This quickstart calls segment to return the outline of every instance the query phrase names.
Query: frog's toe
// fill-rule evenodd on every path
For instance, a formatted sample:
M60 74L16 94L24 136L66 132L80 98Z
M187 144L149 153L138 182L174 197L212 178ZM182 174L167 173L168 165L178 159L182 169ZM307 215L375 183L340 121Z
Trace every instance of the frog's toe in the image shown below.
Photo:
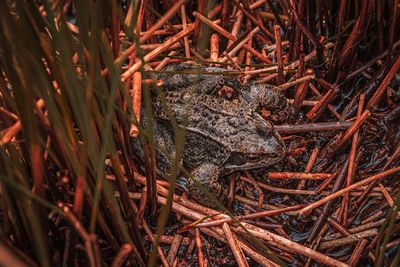
M187 192L189 192L189 188L188 190L189 184L189 180L187 178L183 177L178 177L176 181L176 185L180 187L183 190Z
M190 196L197 201L207 206L210 206L210 204L215 204L216 201L225 201L227 196L227 190L218 180L220 172L219 167L216 165L208 163L204 163L198 167L193 170L192 175L192 179L189 180L189 184L188 188Z

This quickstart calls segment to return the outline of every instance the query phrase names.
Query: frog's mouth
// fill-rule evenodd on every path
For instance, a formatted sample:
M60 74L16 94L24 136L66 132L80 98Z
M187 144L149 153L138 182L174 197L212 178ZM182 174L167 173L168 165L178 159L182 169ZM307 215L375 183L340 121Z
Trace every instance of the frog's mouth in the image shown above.
M267 167L280 161L283 159L284 155L283 151L276 151L276 152L257 154L233 153L224 164L224 169L230 172L242 170L248 170L262 168Z

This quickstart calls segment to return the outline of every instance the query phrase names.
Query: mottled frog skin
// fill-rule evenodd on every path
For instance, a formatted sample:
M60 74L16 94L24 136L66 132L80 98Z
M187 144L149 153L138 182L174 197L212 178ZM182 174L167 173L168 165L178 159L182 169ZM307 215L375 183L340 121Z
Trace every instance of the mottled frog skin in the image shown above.
M184 168L190 172L193 179L187 179L187 187L191 197L204 204L209 205L210 201L192 180L195 179L204 186L220 200L224 200L227 194L227 187L221 185L220 179L224 176L235 171L247 170L266 167L278 162L284 157L286 150L281 138L273 129L272 125L255 111L262 106L272 112L287 109L287 102L283 94L270 85L251 84L243 86L230 77L221 74L225 69L184 64L172 64L165 69L166 73L157 74L157 78L163 81L162 91L165 97L163 102L159 94L154 93L152 97L154 139L158 146L156 150L157 175L166 179L170 173L171 161L175 153L175 145L174 132L165 104L181 129L186 130L185 141L181 163ZM239 100L235 102L224 99L215 93L225 85L230 87L239 93ZM148 117L142 112L141 124L144 130L148 129ZM137 140L135 147L140 158L144 157ZM185 174L181 173L179 178L185 178ZM196 75L192 72L201 72Z

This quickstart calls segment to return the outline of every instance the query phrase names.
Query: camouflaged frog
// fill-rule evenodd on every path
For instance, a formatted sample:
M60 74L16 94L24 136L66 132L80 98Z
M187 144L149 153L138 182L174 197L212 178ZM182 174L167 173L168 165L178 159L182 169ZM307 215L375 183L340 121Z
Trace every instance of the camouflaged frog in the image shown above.
M170 115L174 117L178 126L185 131L185 139L183 151L180 163L190 173L191 179L183 173L178 174L180 181L187 181L186 186L191 197L203 204L210 205L210 200L192 179L196 180L212 193L220 200L224 200L227 195L227 187L220 183L221 178L232 172L267 167L282 160L286 150L281 138L273 129L271 123L262 118L255 110L263 107L272 113L287 109L287 100L274 86L257 84L242 85L233 78L223 74L228 70L212 67L203 67L185 64L173 64L157 75L157 79L163 80L162 90L164 97L154 92L152 96L153 122L154 139L157 144L156 154L157 168L157 176L164 178L168 178L171 166L171 161L175 153L175 145L174 132L171 124ZM215 94L224 86L228 86L239 94L239 101L231 101ZM148 129L149 121L146 113L142 112L141 126L142 131ZM135 148L139 157L143 159L143 153L136 139Z

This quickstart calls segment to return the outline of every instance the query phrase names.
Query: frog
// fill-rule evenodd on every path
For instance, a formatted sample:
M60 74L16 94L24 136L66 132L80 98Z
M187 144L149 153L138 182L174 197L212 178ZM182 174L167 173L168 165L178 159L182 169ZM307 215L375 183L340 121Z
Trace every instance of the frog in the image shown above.
M263 118L257 111L261 107L266 108L272 112L278 112L287 109L287 101L283 93L274 86L266 84L249 83L245 85L241 84L235 76L227 75L228 70L218 67L207 67L190 64L180 63L168 65L163 72L158 73L156 78L164 83L160 89L162 93L153 93L151 99L152 110L151 114L154 139L157 144L156 155L156 164L157 176L164 179L169 177L173 159L175 155L177 141L174 137L174 125L184 132L184 143L179 163L186 172L180 172L178 180L187 190L190 197L204 205L209 206L214 202L213 197L208 197L210 192L217 200L225 201L228 194L228 188L224 182L224 177L234 172L265 168L281 161L286 153L286 148L281 136L275 131L271 122ZM227 99L217 94L225 85L238 93L237 102ZM148 112L141 112L141 131L147 131L150 127ZM144 158L140 143L136 141L135 146L140 158Z

